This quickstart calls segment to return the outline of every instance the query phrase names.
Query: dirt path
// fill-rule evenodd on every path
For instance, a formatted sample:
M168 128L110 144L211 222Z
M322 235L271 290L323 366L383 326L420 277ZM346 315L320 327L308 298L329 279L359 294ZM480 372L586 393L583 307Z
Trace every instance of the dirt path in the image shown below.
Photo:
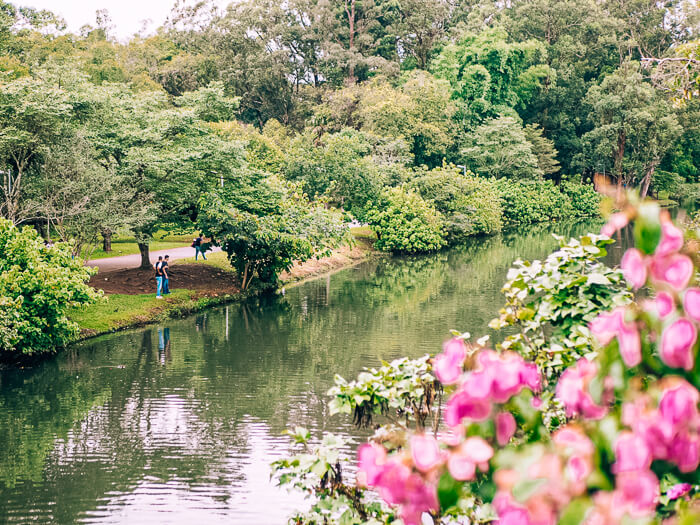
M100 274L127 269L138 268L141 263L141 254L133 254L122 256L92 260L87 262L87 266L97 267ZM179 248L174 248L150 252L150 258L153 264L159 256L169 255L171 261L195 256L195 249L187 245ZM214 247L208 253L217 252L222 249Z

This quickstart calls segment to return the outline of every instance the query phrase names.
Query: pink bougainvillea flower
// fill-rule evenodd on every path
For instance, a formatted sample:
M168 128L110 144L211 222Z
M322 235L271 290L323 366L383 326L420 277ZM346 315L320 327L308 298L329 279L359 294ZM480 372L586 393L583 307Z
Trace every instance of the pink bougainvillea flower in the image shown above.
M403 464L397 456L392 456L383 466L375 484L379 490L380 495L388 504L401 504L405 499L405 491L407 482L412 474L411 470L407 465Z
M479 437L470 437L450 452L447 463L448 469L451 475L456 479L461 481L474 479L477 466L484 470L488 470L488 462L493 456L494 450L486 441Z
M697 330L692 322L684 318L680 318L667 327L663 332L661 340L660 355L662 361L671 367L691 370L694 365L694 347L697 337Z
M654 308L658 316L663 319L664 318L671 314L675 307L675 303L673 298L670 293L665 292L661 291L657 293L655 298L653 302Z
M683 306L687 316L696 321L700 322L700 288L693 288L686 289L683 299Z
M566 412L569 417L579 414L588 419L601 419L607 414L607 407L601 406L596 404L587 389L590 382L597 374L598 367L596 363L589 361L585 358L581 358L575 365L565 370L558 382L556 389L556 396L565 406Z
M646 470L645 471L625 472L618 474L616 478L616 489L623 497L627 505L628 513L634 518L649 516L654 512L659 498L659 484L658 479L653 472Z
M462 373L464 361L466 357L466 348L463 341L458 338L453 338L443 345L443 353L437 355L434 359L433 368L438 379L442 383L446 385L453 384L457 382Z
M662 237L655 251L655 255L662 257L679 251L683 246L683 232L673 224L670 220L665 220L662 225Z
M680 423L692 423L698 420L699 414L697 406L700 401L700 392L687 381L680 379L674 387L666 389L662 395L659 404L659 411L664 420L673 425L677 425Z
M645 258L640 251L634 248L626 250L621 262L621 267L624 276L627 281L633 288L637 289L644 285L647 279L647 270Z
M689 493L692 488L692 485L688 483L680 483L670 487L666 493L670 500L674 500L679 498Z
M623 228L629 223L629 219L625 213L618 212L612 215L607 223L603 227L601 230L601 234L610 237L617 231Z
M618 335L619 349L622 358L625 364L629 367L637 366L641 362L642 358L640 334L635 324L622 322L620 327L620 331Z
M676 253L665 257L653 257L651 263L651 275L654 280L661 283L665 283L678 292L682 291L688 284L693 274L694 270L692 260L686 255Z
M464 390L460 390L451 396L447 403L444 419L447 425L451 427L455 427L461 423L462 419L468 419L472 421L482 421L487 419L491 412L491 402L487 399L474 398Z
M623 322L625 309L624 307L619 307L611 311L599 314L594 320L590 322L589 327L591 332L602 346L608 345L617 335Z
M417 469L422 472L428 472L442 463L442 457L437 440L433 436L420 434L416 434L411 437L410 445L413 462Z
M358 449L358 472L357 479L358 485L366 487L375 485L383 469L383 466L386 461L387 455L385 448L374 443L364 443Z
M652 460L652 456L644 438L631 432L622 432L618 437L615 444L615 451L616 461L613 467L613 472L617 473L635 471L646 470L650 467Z
M681 472L695 472L700 464L700 438L697 436L692 436L684 432L675 437L670 444L668 460L676 464Z
M495 417L496 435L497 441L500 446L506 446L515 433L517 425L514 416L509 412L501 412Z
M437 510L439 506L435 487L425 482L420 476L413 474L406 479L403 487L403 497L401 503L400 514L405 525L421 525L423 513Z

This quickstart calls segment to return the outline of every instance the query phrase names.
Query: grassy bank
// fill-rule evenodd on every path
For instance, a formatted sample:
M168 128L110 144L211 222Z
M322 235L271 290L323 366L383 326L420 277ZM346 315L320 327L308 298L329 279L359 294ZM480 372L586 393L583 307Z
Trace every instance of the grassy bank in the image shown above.
M243 293L229 294L222 294L217 290L198 290L178 289L163 299L156 299L155 294L128 295L112 294L99 303L88 307L72 309L68 316L81 327L80 340L124 329L137 327L171 318L187 315L212 306L239 301L262 291L258 288ZM310 260L302 264L298 264L281 276L282 284L290 284L352 266L366 259L375 253L372 247L375 235L367 228L356 228L352 230L355 241L352 246L343 246L328 257ZM200 258L199 263L232 272L225 253L211 253L203 264ZM172 262L174 266L194 263L193 257Z

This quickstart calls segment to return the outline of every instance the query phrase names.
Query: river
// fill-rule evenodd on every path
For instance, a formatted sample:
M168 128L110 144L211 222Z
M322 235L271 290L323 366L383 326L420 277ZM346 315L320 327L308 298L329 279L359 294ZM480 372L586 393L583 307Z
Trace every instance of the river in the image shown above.
M471 332L476 338L488 332L486 326L503 302L500 291L507 269L516 258L543 258L556 246L551 231L570 236L598 229L599 224L536 226L520 232L476 239L468 245L425 257L381 258L286 290L285 294L213 309L192 317L85 341L34 368L0 371L0 523L174 523L283 524L290 513L305 506L300 496L274 486L269 477L269 464L294 449L284 430L297 424L309 428L315 441L327 430L342 434L356 444L364 437L353 429L348 417L329 417L325 394L337 372L350 380L363 368L406 355L414 357L437 352L451 329ZM610 256L619 261L619 247Z

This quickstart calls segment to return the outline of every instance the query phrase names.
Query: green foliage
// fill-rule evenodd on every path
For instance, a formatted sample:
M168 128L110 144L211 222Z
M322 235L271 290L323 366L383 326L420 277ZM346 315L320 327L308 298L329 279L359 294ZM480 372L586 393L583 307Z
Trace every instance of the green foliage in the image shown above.
M592 185L588 184L563 180L559 187L561 192L569 198L573 211L574 217L589 217L598 216L600 212L600 204L603 196L597 193Z
M6 220L0 218L0 353L6 358L15 359L22 355L31 355L49 352L68 343L78 332L77 324L69 320L66 314L67 308L94 303L100 295L87 284L93 270L83 266L79 259L73 259L67 246L59 244L47 249L35 229L29 228L19 229Z
M415 191L407 190L399 187L386 189L382 194L380 203L369 210L366 215L369 223L373 230L377 233L378 239L375 245L378 249L398 253L416 253L429 252L438 250L446 245L446 234L444 222L441 214Z
M600 313L628 303L633 299L621 271L607 266L600 260L607 255L606 246L614 242L600 235L589 234L576 239L567 240L556 235L560 248L548 256L545 261L531 261L516 260L507 275L507 280L502 290L506 299L506 306L499 311L499 317L490 323L490 327L497 329L516 326L518 333L507 336L501 347L515 350L529 360L535 361L549 379L556 380L563 370L591 351L593 340L587 325Z
M471 235L496 233L502 230L500 195L493 180L477 177L470 174L465 176L460 169L453 167L444 167L426 171L419 171L409 185L418 191L424 199L430 202L444 217L450 243L461 242Z
M326 197L333 203L360 217L367 204L378 197L381 186L376 170L369 159L370 145L365 136L353 130L347 130L334 134L325 136L321 145L315 144L311 135L299 135L290 145L285 168L286 176L292 180L300 182L306 193L313 197Z
M464 139L464 147L461 152L463 156L465 164L479 175L498 178L505 177L516 179L533 179L542 177L544 173L540 167L538 158L519 120L512 117L500 117L487 121L476 128L473 133L466 135ZM541 156L547 157L547 154L540 151Z
M503 213L503 221L506 226L512 226L522 224L529 224L562 219L573 215L573 206L568 196L559 191L551 181L546 180L524 181L514 181L506 179L501 179L496 182L501 198Z
M335 385L327 393L333 398L329 404L329 410L332 415L338 413L353 414L353 420L356 425L368 428L376 415L381 414L396 422L403 420L414 423L421 428L426 427L426 423L437 424L434 412L441 404L442 388L431 372L430 356L412 360L405 358L395 360L390 363L383 362L383 366L378 369L367 369L358 375L357 380L348 382L337 374L334 379ZM427 421L432 415L433 421Z
M366 496L362 489L345 484L343 478L343 466L349 461L341 456L341 451L347 443L341 438L332 434L326 434L319 446L307 447L306 451L285 459L272 462L272 477L279 485L294 489L314 498L310 508L306 513L296 515L289 520L297 525L317 525L331 521L347 525L380 525L392 521L393 513L383 504ZM292 434L297 442L306 444L309 434L305 428L297 427Z
M289 269L296 261L303 262L314 256L326 255L346 237L347 229L338 213L320 206L309 203L305 197L295 192L293 188L274 180L258 182L256 186L244 189L245 194L238 189L228 192L212 193L201 199L197 224L201 230L223 248L237 273L242 290L246 290L255 276L265 285L276 285L281 272Z

